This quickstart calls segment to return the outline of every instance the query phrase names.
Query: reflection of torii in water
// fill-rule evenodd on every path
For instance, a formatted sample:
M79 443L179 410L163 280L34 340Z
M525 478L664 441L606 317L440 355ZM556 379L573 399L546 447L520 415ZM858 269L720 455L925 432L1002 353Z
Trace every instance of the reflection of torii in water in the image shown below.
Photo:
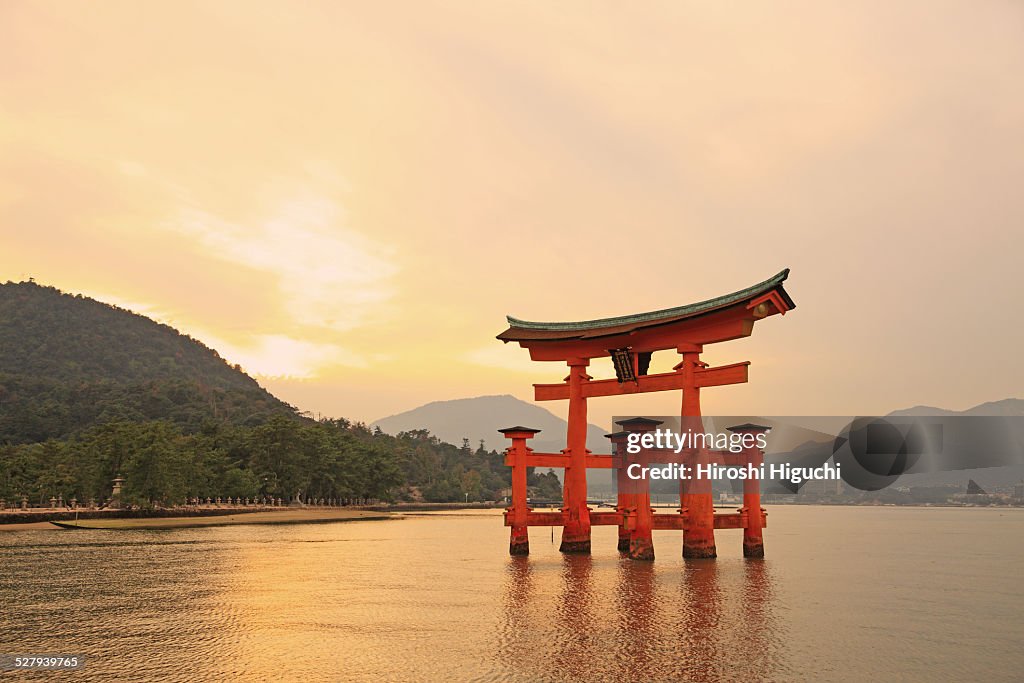
M566 554L560 564L520 557L510 557L504 579L501 612L494 651L507 679L544 680L558 676L572 680L675 681L762 680L770 672L788 673L779 658L790 644L778 621L771 568L767 562L747 562L741 567L716 563L689 563L680 574L668 573L649 563L608 564L584 555Z
M512 466L512 502L504 518L511 530L510 553L529 554L528 526L563 526L561 552L590 553L592 524L615 524L630 539L629 554L633 559L654 559L651 531L656 528L678 528L684 531L683 556L689 558L716 557L714 528L744 528L744 555L763 557L761 530L765 523L757 480L744 486L744 506L739 513L714 515L711 480L702 476L680 487L681 510L675 515L652 515L646 479L638 492L620 492L616 512L594 512L587 506L587 467L622 469L623 457L594 455L586 449L587 398L682 389L682 428L700 427L700 388L747 382L749 361L713 368L699 359L705 345L750 336L755 321L791 310L796 306L782 285L789 275L788 268L770 279L734 293L680 307L613 318L575 322L531 322L508 317L509 328L496 337L505 342L515 342L529 350L532 360L566 362L570 372L561 384L535 384L535 400L568 400L567 449L557 454L534 453L525 443L539 431L520 426L500 430L513 442L506 454L506 464ZM533 512L527 505L526 469L539 466L564 468L563 510L551 513ZM683 450L676 461L690 465L759 463L764 454L754 446L739 453L701 449ZM683 357L670 373L647 374L651 353L673 349ZM615 379L595 380L585 371L593 358L611 357L616 371ZM737 432L758 433L768 428L751 424L734 427ZM623 425L628 431L643 431L654 426Z

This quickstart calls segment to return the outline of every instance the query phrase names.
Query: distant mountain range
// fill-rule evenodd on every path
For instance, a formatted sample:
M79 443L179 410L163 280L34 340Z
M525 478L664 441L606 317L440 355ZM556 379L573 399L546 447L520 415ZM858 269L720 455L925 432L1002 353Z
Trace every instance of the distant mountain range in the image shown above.
M971 478L984 488L1004 488L1024 478L1024 462L1016 464L965 469L952 469L945 471L904 473L891 485L902 487L941 486L965 486ZM1024 399L1011 398L980 404L962 411L951 410L932 406L919 406L890 412L886 417L936 417L940 418L959 417L1024 417ZM833 436L823 433L818 434L792 426L786 426L777 430L783 439L783 445L789 439L790 449L783 459L787 461L813 466L821 463L822 453L831 452L834 442ZM963 455L983 462L986 453L982 451ZM1021 421L1006 422L1006 428L1020 430ZM807 462L801 463L801 458L808 458ZM779 441L772 441L777 448ZM800 441L802 435L807 441Z
M482 439L488 449L501 450L508 444L497 431L504 427L520 425L541 429L541 433L530 443L536 451L557 452L565 447L566 421L543 408L509 395L493 395L434 402L404 412L377 420L371 425L391 434L418 429L426 429L443 441L458 444L467 437L475 447ZM1003 400L983 403L963 411L957 411L928 406L919 406L890 412L889 416L1024 416L1024 399L1009 398ZM590 423L588 427L588 448L596 453L610 453L605 429Z
M475 448L482 439L487 449L501 451L510 444L497 430L513 426L524 426L542 430L529 444L536 452L558 453L566 447L567 422L545 409L509 395L494 395L429 403L412 410L378 420L371 425L391 434L425 428L444 442L460 445L465 437ZM595 496L612 492L611 470L592 470L587 471L588 488ZM587 433L587 446L593 453L604 454L610 453L610 441L603 436L609 431L589 423ZM562 469L554 469L555 473L561 478Z
M565 447L566 422L545 409L509 395L498 395L434 402L372 423L391 434L425 428L443 441L458 444L467 437L475 447L482 439L488 449L502 450L507 444L496 431L503 427L521 425L543 430L530 444L538 452L557 452ZM897 486L929 486L945 484L964 484L970 477L983 486L1000 486L1024 477L1024 465L902 475ZM919 406L891 412L889 416L1024 416L1024 400L1011 398L982 404L963 411L957 411L928 406ZM804 450L820 452L822 442L831 445L832 437L788 425L778 436L792 443L796 454ZM595 425L588 425L588 447L595 453L609 453L608 441L604 437L606 431ZM610 478L605 471L589 471L587 480L596 494L611 487Z
M565 448L567 422L545 409L509 395L493 395L470 398L432 402L411 410L378 420L371 425L391 434L419 429L426 429L443 441L459 445L465 437L475 448L482 439L487 449L502 451L510 443L497 431L502 428L520 425L542 430L529 444L537 452L558 452ZM610 453L610 448L606 430L590 423L587 434L587 446L593 453Z
M997 467L976 468L939 472L903 474L895 485L908 487L953 485L964 486L971 479L985 489L1004 487L1024 479L1024 463ZM928 406L920 406L890 413L891 416L905 416L909 417L936 416L1020 417L1024 415L1024 399L1009 398L1003 400L983 403L963 411L954 411Z
M917 406L907 409L894 411L888 414L892 416L952 416L956 415L973 416L1024 416L1024 399L1009 398L997 401L983 403L963 411L956 411L929 406Z

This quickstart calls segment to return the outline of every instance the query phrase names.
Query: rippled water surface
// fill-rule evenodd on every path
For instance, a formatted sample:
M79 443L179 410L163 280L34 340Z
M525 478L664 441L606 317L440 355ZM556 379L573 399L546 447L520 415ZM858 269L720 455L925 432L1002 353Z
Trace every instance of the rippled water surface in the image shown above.
M1024 679L1022 572L1024 565L1024 511L982 509L833 508L771 507L764 561L746 561L740 556L740 531L719 531L719 560L683 563L679 532L655 532L656 563L633 563L615 553L615 529L595 528L593 556L560 556L548 529L532 529L530 558L507 557L507 532L496 512L429 514L398 520L287 526L248 526L160 531L26 531L0 534L0 653L85 653L86 669L59 674L62 680L524 681L941 680L1019 681Z

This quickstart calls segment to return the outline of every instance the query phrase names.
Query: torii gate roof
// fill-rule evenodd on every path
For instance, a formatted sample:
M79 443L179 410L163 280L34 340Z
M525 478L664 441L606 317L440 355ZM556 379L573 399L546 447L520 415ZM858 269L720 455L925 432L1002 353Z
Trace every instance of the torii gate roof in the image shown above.
M539 322L522 320L507 315L509 328L496 337L504 342L557 341L580 340L627 334L641 329L664 325L702 316L726 308L741 304L747 305L755 300L775 292L781 299L784 309L775 312L784 312L795 308L795 304L782 285L790 273L788 268L769 279L744 289L708 300L672 308L617 317L575 322Z

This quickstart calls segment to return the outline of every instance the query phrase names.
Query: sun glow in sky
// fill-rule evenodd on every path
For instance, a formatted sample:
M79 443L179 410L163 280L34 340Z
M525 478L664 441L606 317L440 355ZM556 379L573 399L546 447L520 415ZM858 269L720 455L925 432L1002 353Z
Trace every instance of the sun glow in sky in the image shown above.
M796 312L759 323L752 338L708 349L712 364L752 360L750 384L705 391L705 412L748 414L870 414L922 403L958 408L1021 394L1020 273L1024 229L1024 7L1016 2L597 3L120 2L80 3L13 0L0 7L0 280L34 279L150 314L211 345L290 403L326 415L373 420L429 401L503 392L530 399L530 383L559 381L566 369L527 361L527 351L495 341L507 313L530 319L587 319L678 305L743 288L789 266ZM655 395L592 402L590 418L600 424L615 412L673 413L679 396Z

